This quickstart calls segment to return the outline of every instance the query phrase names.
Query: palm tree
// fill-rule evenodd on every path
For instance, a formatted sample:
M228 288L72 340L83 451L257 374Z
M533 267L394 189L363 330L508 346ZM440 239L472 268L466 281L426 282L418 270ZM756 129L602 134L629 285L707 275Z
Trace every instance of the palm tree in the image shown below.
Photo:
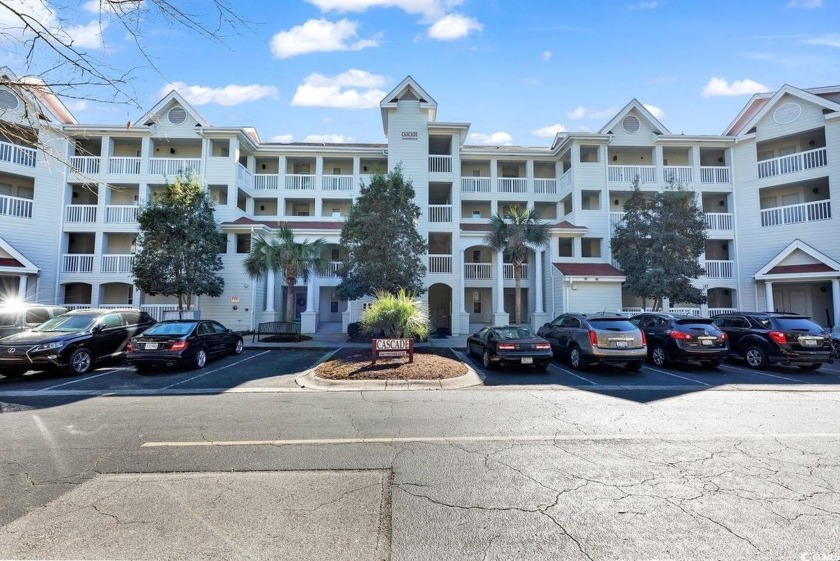
M507 217L498 213L490 217L490 232L484 237L484 242L498 251L502 251L504 256L513 264L515 287L515 324L521 324L522 309L521 304L521 287L522 265L528 256L529 247L540 248L548 245L550 238L549 225L540 222L537 214L534 210L522 209L517 205L509 207ZM540 272L535 272L533 276L539 282ZM503 294L498 296L503 299Z
M415 336L427 338L429 330L429 319L426 307L413 293L400 289L396 295L385 291L377 291L374 301L362 313L360 321L365 330L370 332L381 331L389 338L409 338Z
M273 237L267 238L257 235L250 252L243 263L246 273L253 279L259 278L271 271L279 271L287 286L287 297L285 315L285 321L290 322L294 321L294 294L293 289L299 277L303 278L304 283L308 282L310 272L325 272L328 262L321 256L326 243L322 237L310 242L308 238L300 242L295 242L293 231L285 224L279 224Z

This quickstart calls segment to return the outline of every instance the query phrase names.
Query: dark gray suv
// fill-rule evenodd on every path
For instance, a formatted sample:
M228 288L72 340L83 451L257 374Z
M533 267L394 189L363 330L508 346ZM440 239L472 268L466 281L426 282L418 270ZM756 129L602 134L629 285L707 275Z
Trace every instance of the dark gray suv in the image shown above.
M568 313L559 316L539 329L538 334L549 341L555 354L568 357L573 368L583 370L592 364L623 364L628 371L639 371L647 355L647 349L644 334L626 318L619 315L609 314L590 314Z

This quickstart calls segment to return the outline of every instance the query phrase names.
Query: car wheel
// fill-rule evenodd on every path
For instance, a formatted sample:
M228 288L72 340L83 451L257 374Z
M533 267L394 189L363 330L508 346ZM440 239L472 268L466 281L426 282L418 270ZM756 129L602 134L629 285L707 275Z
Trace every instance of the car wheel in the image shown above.
M90 350L82 347L75 350L71 355L68 364L70 373L76 375L81 375L85 374L91 370L93 363L93 356Z
M496 366L491 360L491 355L489 349L485 349L482 356L482 361L484 368L488 370L492 370L496 368Z
M744 355L747 366L756 369L764 368L768 365L768 361L766 353L762 348L755 346L751 346L746 349Z
M542 372L546 371L550 363L548 362L542 362L544 363L539 363L535 364L535 369L540 372Z
M630 362L625 365L625 369L630 372L639 372L642 367L642 361L632 361L634 362Z
M717 368L722 364L722 360L714 360L710 361L704 361L700 364L705 367L711 369Z
M244 349L244 343L242 339L238 338L234 347L233 352L234 355L238 355L242 353Z
M467 353L468 357L472 357L474 354L472 346L469 342L467 345Z
M198 348L193 357L193 366L195 369L199 369L203 368L206 364L207 360L207 356L206 351L202 348Z
M810 371L814 371L820 369L822 365L822 363L814 363L810 364L802 364L798 365L799 368L803 370Z
M587 365L582 355L579 347L575 346L571 348L569 356L570 358L570 363L573 368L580 371L586 370Z
M660 367L665 366L670 362L668 358L666 350L662 346L658 345L652 349L651 354L651 360L653 364Z

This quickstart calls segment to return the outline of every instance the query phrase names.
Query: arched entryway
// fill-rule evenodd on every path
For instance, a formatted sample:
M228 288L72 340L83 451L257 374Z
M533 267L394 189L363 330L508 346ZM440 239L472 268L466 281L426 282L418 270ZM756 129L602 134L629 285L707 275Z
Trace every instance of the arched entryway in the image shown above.
M92 285L87 283L72 282L74 283L66 283L62 285L62 304L68 307L78 306L79 307L90 306L92 299Z
M102 305L112 306L117 305L130 306L134 305L134 288L132 284L124 283L105 283L99 286L99 304Z
M432 333L435 333L448 335L452 333L452 288L445 284L441 283L437 283L430 286L428 290L429 313Z

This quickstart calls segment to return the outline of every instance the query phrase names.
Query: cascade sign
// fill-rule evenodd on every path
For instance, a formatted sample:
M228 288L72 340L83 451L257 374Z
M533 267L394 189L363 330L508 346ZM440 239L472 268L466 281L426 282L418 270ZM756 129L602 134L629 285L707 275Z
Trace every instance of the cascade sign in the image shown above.
M376 363L377 359L381 358L408 357L408 362L413 364L413 354L414 340L405 338L403 339L380 339L374 338L372 341L372 352L371 356L372 364Z

